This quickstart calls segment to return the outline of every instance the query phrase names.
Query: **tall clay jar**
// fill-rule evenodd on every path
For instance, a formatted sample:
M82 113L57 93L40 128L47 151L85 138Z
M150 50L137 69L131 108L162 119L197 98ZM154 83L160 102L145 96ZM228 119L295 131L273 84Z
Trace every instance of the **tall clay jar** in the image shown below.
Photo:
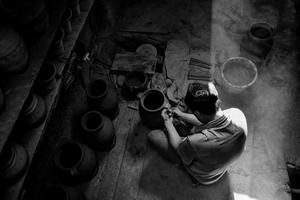
M28 160L28 156L26 151L22 145L18 144L12 144L12 145L5 147L2 151L0 155L0 179L5 181L8 182L12 182L14 181L22 175L26 169L27 164Z
M113 119L118 115L119 111L119 100L116 91L111 87L108 84L105 80L101 79L94 79L96 80L91 80L87 87L87 99L88 103L91 108L96 110L107 116L111 119Z
M47 112L47 108L45 102L42 97L34 93L31 93L25 102L20 115L20 122L23 128L34 128L38 126L43 122L44 122Z
M22 38L16 31L9 27L0 27L0 70L3 72L12 74L19 73L23 72L26 68L28 60L28 51L26 46Z
M71 184L89 180L95 176L98 170L97 158L94 151L87 146L78 142L72 141L66 141L61 144L56 153L54 157L54 162L57 169L59 173L64 181Z
M116 140L115 129L111 120L107 117L101 114L97 111L90 111L86 113L82 116L81 122L81 126L83 130L83 136L91 147L99 150L106 151L107 151L113 148L116 142Z
M163 127L164 122L161 116L161 114L162 110L166 107L168 102L166 97L162 91L157 89L149 89L143 93L140 99L139 109L139 113L142 121L144 125L151 129L154 129Z
M76 189L68 186L62 185L54 185L52 186L48 186L45 191L44 194L43 199L46 200L86 200L85 195L84 197L83 193Z

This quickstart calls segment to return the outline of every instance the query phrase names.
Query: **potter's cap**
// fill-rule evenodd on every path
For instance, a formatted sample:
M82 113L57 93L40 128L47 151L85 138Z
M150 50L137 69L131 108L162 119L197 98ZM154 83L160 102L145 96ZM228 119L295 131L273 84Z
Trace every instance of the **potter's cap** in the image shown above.
M218 93L213 83L211 82L194 82L189 85L185 100L186 105L193 111L198 111L207 114L213 114L211 113L215 111L215 106L216 102L218 99Z

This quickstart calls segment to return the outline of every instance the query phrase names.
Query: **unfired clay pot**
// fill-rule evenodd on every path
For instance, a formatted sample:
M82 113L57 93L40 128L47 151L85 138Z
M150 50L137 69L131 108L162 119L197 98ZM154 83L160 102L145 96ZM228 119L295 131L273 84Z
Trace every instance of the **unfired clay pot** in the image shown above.
M24 104L23 108L20 115L20 122L23 128L33 128L39 126L45 120L47 112L47 108L45 102L42 97L34 93L30 93L28 97Z
M119 100L116 91L111 87L109 87L108 83L103 79L94 79L96 80L91 80L87 87L87 99L88 103L91 108L96 110L107 116L111 119L113 119L118 115L119 111Z
M164 122L161 116L161 114L162 110L166 107L167 103L168 102L166 97L162 91L157 89L150 89L146 91L145 91L141 97L140 100L139 108L139 112L141 119L143 123L144 124L151 129L154 129L163 127Z
M16 31L9 27L0 27L0 70L6 73L18 73L23 72L26 68L28 60L28 51L26 46L22 38Z
M86 113L85 113L81 120L81 124L83 131L83 136L91 147L97 149L105 151L109 150L113 148L116 142L115 130L112 121L107 117L101 114L97 111L90 111Z
M43 65L41 70L38 76L38 80L37 82L38 86L39 94L43 95L48 94L51 90L55 89L57 84L56 79L56 66L52 63L47 63Z
M12 144L12 145L5 147L2 151L0 157L0 179L5 180L6 182L10 181L14 181L17 178L21 176L24 172L26 168L28 160L28 156L26 151L22 145L18 144Z
M241 45L242 51L244 50L253 55L259 57L257 58L263 59L267 56L272 47L273 43L273 37L274 33L273 29L269 24L265 23L256 23L251 26L247 34L242 38Z
M64 181L70 183L70 184L88 180L92 178L97 174L98 168L97 159L94 151L87 146L81 143L73 141L66 141L61 144L58 150L55 155L54 159L55 165Z

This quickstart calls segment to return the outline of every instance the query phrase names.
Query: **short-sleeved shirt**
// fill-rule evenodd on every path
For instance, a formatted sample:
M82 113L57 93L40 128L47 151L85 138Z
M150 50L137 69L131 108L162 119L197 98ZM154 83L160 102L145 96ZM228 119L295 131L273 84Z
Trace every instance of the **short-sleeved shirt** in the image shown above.
M201 126L197 126L192 130L193 134L184 138L183 142L178 146L177 151L188 173L198 182L202 184L211 184L219 180L226 171L230 163L233 161L240 155L244 148L246 137L243 129L232 122L227 116L224 115L219 118Z

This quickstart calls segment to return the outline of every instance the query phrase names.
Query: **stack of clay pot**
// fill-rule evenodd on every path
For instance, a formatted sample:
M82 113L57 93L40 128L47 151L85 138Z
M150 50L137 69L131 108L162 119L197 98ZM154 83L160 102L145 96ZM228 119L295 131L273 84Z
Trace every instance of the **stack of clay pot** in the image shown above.
M112 120L118 115L119 111L119 102L117 94L114 89L110 87L106 80L102 79L91 80L87 87L87 101L89 106L91 110L84 114L81 120L81 125L83 133L83 136L89 145L93 148L99 150L105 151L109 150L113 148L116 142L115 129L113 125Z

